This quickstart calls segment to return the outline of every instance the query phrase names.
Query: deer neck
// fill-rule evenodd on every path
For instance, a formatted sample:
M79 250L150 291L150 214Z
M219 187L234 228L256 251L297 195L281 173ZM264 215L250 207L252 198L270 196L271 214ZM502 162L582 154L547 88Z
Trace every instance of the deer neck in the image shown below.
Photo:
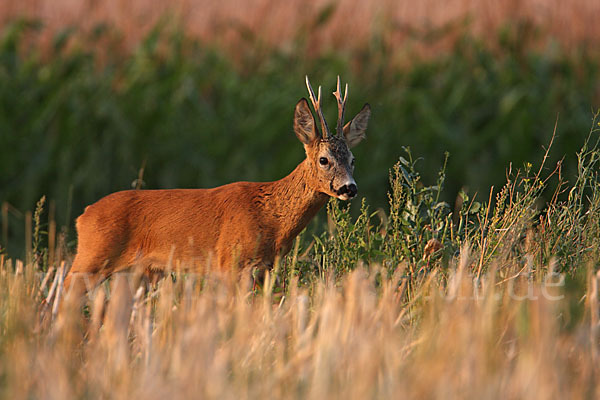
M287 249L293 240L306 226L327 201L329 196L313 189L311 182L314 178L314 174L310 171L309 161L305 159L287 176L278 181L272 182L268 191L269 195L264 204L264 211L269 217L274 218L277 226L279 241L278 248Z

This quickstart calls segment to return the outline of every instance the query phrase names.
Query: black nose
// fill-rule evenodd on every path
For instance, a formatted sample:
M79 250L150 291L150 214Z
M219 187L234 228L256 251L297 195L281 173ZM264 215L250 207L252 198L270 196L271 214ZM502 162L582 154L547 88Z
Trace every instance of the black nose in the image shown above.
M350 184L348 187L348 192L351 197L352 197L356 196L357 192L357 186L354 184Z
M349 185L345 185L341 187L338 191L338 193L339 195L348 194L351 198L356 196L357 192L357 187L355 184L351 184Z

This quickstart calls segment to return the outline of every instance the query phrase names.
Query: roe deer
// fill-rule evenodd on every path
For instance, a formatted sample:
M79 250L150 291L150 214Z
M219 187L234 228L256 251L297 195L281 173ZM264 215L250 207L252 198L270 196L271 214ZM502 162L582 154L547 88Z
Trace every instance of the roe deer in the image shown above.
M357 195L357 187L353 178L354 158L349 149L364 139L371 108L367 103L352 120L344 125L344 114L348 91L347 83L343 99L338 76L336 93L338 111L337 134L333 135L329 130L321 108L321 86L317 98L306 76L306 86L321 127L320 132L307 101L304 97L295 106L293 130L305 147L306 157L288 176L273 182L237 182L210 189L130 190L113 193L88 206L76 222L78 238L77 253L64 285L73 290L77 281L82 294L116 272L136 266L147 272L164 270L171 261L179 261L182 266L190 268L212 262L219 269L272 266L276 258L288 252L294 239L322 207L330 195L346 201Z

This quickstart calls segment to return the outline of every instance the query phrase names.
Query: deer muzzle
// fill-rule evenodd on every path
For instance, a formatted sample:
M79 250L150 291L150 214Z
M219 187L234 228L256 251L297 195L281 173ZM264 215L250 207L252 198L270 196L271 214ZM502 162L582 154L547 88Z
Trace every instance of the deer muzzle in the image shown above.
M337 195L339 199L344 200L348 200L354 198L358 192L356 184L354 182L350 182L341 186L336 192Z

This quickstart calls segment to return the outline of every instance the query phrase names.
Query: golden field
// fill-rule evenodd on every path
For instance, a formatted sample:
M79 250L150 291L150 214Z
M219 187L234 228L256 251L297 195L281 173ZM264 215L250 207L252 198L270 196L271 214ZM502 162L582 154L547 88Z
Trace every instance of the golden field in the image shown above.
M114 28L120 32L123 48L131 50L165 17L173 21L190 36L209 42L216 42L234 52L249 42L257 41L269 47L284 49L300 35L308 35L308 52L313 54L325 51L353 50L368 45L376 36L393 48L413 43L423 54L435 55L439 50L447 49L462 32L466 31L484 39L494 39L498 31L507 25L530 24L540 31L538 40L543 42L551 38L568 48L582 43L591 48L600 40L600 29L596 21L600 11L600 3L593 0L575 0L567 2L556 0L495 0L401 1L377 0L366 2L354 0L281 1L271 0L225 0L216 2L209 0L162 0L149 2L142 0L118 0L107 2L67 0L5 0L0 5L0 23L23 17L36 19L44 23L44 41L66 27L74 26L86 31L101 24ZM443 34L430 34L437 31Z

